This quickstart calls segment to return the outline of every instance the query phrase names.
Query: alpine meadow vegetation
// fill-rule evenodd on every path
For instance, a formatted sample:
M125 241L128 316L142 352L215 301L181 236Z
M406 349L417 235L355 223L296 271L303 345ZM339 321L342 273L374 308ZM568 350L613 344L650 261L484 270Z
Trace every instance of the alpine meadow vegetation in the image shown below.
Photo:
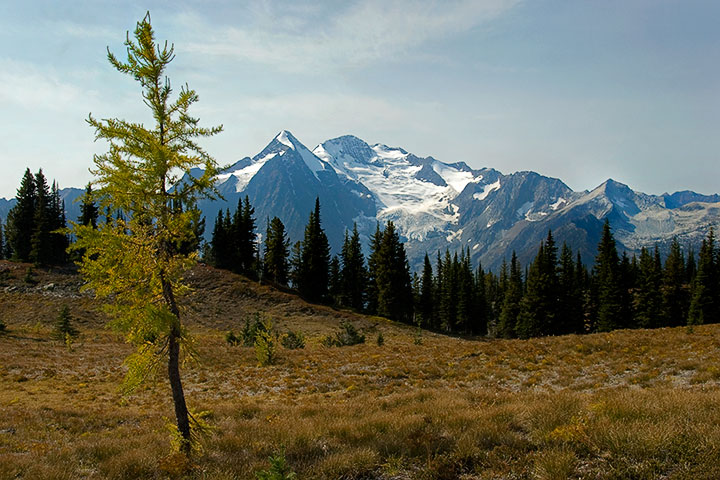
M122 61L108 49L107 59L118 72L128 75L140 84L143 103L150 109L154 123L151 129L139 123L114 118L98 119L91 114L86 122L95 130L95 138L109 143L109 151L94 157L95 195L110 221L93 226L92 222L74 223L71 230L78 240L72 247L81 254L80 271L87 281L86 287L100 297L111 299L106 306L113 324L137 350L126 359L128 370L124 385L129 392L152 376L166 363L176 419L179 451L186 455L191 452L193 435L192 417L186 404L180 373L181 355L193 356L193 341L182 321L182 298L189 292L182 276L196 263L197 254L181 247L193 240L200 213L194 208L179 209L177 205L192 206L199 198L211 198L216 194L214 179L218 172L217 162L197 143L198 139L214 135L222 131L222 126L207 128L199 126L199 120L190 115L190 108L198 99L198 95L185 84L175 100L171 100L173 88L165 72L175 56L173 45L156 43L149 12L126 37L127 60ZM203 168L202 176L189 175L193 168Z

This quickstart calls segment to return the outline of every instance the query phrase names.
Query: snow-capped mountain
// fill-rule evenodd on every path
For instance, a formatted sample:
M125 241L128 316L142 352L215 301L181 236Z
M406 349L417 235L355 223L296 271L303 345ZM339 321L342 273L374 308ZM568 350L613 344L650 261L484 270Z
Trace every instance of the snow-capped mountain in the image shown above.
M207 219L206 236L208 240L219 209L235 209L239 200L247 195L255 209L258 233L263 235L268 219L277 216L284 222L291 242L300 240L316 197L322 202L321 218L334 252L338 254L345 230L357 224L366 245L378 222L393 221L405 241L411 265L418 269L425 254L435 255L437 251L468 249L474 262L481 261L485 268L496 269L515 250L522 264L529 262L536 254L539 243L552 231L558 245L566 242L589 263L593 262L605 217L610 220L620 250L633 254L643 247L665 246L676 236L684 246L697 246L711 226L720 226L720 195L703 195L687 191L656 196L637 192L623 184L610 179L591 191L574 192L559 179L546 177L534 172L518 172L506 175L491 168L473 169L463 162L446 163L431 157L421 158L401 148L378 144L371 145L356 137L348 135L328 140L310 150L287 131L281 131L257 156L243 158L218 175L218 188L224 198L199 203ZM0 217L11 205L8 201L0 200ZM79 195L83 190L69 189L68 198Z

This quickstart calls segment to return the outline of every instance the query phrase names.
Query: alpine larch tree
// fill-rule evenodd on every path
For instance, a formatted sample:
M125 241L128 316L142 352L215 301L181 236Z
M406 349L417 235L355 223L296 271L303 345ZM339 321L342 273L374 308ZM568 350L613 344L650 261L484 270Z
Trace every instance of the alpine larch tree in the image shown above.
M194 237L193 225L198 221L198 209L177 210L173 204L194 205L198 198L211 198L216 194L214 179L218 172L217 163L197 144L197 139L219 133L223 127L204 128L199 126L199 119L190 116L189 109L198 99L198 95L185 84L176 99L171 101L173 89L165 72L174 57L172 45L156 43L149 14L137 24L132 37L129 32L126 37L127 61L121 61L108 49L107 58L113 67L140 83L143 102L151 111L154 124L150 129L142 124L118 119L98 119L90 115L87 121L94 130L96 139L109 143L109 152L94 157L94 185L98 186L98 197L109 218L118 218L97 226L72 224L77 239L76 246L82 253L81 272L88 281L87 287L101 297L113 297L107 308L113 317L113 324L138 349L126 361L129 368L125 381L126 389L131 390L166 363L176 418L179 451L190 454L195 431L186 403L180 373L181 347L184 355L192 354L191 338L181 322L181 299L189 290L183 281L184 275L197 261L197 253L184 251L180 245ZM187 175L193 168L202 168L202 176Z

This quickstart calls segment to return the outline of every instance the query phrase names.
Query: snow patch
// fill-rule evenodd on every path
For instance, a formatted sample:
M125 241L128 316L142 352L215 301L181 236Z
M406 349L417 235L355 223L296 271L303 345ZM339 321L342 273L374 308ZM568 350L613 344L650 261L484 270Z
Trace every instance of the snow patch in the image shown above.
M566 199L564 199L563 197L559 197L556 202L550 205L550 208L553 210L557 210L563 203L567 203Z
M435 172L443 178L448 185L449 185L458 193L462 192L465 187L470 183L476 183L480 181L482 177L474 177L472 172L462 171L448 165L438 162L434 162L432 167Z
M488 184L483 187L483 192L474 193L473 198L477 200L484 200L491 192L500 189L500 180L498 180L492 184Z
M455 240L462 235L463 231L463 229L459 229L455 232L450 232L446 238L448 242L451 242Z
M241 169L236 170L232 172L222 174L217 176L218 180L225 180L232 176L236 177L237 181L236 188L236 192L240 192L244 190L255 175L262 167L265 163L278 154L276 151L267 155L255 161L249 165Z
M475 244L472 248L473 251L477 250L480 246L480 244Z
M534 205L534 202L530 201L525 203L519 208L516 211L517 216L521 217L525 217L532 209Z
M295 147L293 143L288 137L288 132L285 130L281 131L276 138L276 140L293 150L295 149Z

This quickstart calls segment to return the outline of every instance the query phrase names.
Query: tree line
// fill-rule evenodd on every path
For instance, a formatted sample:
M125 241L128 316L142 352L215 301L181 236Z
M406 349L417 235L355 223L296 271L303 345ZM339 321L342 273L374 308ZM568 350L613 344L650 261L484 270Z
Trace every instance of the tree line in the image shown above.
M677 240L673 240L663 263L658 249L642 248L639 256L619 255L608 220L605 224L593 268L587 268L579 254L563 243L559 251L551 232L541 244L533 261L523 268L514 252L497 274L471 265L470 250L437 252L434 265L426 254L420 274L411 274L405 249L395 225L389 221L382 229L379 223L370 240L369 255L365 258L357 226L346 232L340 253L332 257L328 240L321 223L319 198L310 214L302 240L291 244L280 218L268 219L263 241L258 240L254 210L247 197L238 201L236 211L219 211L210 240L203 248L203 258L215 266L280 286L291 287L308 301L343 307L443 332L515 338L609 331L620 328L646 328L713 323L720 319L720 253L713 229L703 241L698 256L691 249L686 255ZM0 224L0 258L46 265L63 264L69 260L66 251L71 239L63 231L66 224L64 205L56 181L50 187L41 169L34 175L27 168L17 192L17 203L9 212L5 228ZM77 224L96 227L100 213L88 183ZM189 252L199 249L206 222L197 213L192 236L180 248ZM106 216L105 223L116 221ZM176 203L174 210L184 209Z
M609 222L605 223L593 267L587 268L581 256L564 243L559 249L550 230L541 244L533 261L523 268L514 251L509 262L504 261L498 274L472 266L470 250L438 252L434 263L425 255L422 272L411 274L404 246L393 223L388 221L383 229L379 224L370 239L369 254L365 259L357 227L347 231L339 255L331 256L328 241L321 225L319 199L310 215L302 240L290 245L282 220L276 217L268 221L263 243L257 241L252 207L246 197L233 215L228 211L219 213L205 257L213 264L277 285L295 288L305 299L376 315L442 332L515 338L609 331L622 328L653 328L718 322L720 312L720 254L713 229L703 241L698 257L691 249L686 256L676 238L672 241L668 254L663 263L657 246L653 249L642 248L638 256L619 255Z

